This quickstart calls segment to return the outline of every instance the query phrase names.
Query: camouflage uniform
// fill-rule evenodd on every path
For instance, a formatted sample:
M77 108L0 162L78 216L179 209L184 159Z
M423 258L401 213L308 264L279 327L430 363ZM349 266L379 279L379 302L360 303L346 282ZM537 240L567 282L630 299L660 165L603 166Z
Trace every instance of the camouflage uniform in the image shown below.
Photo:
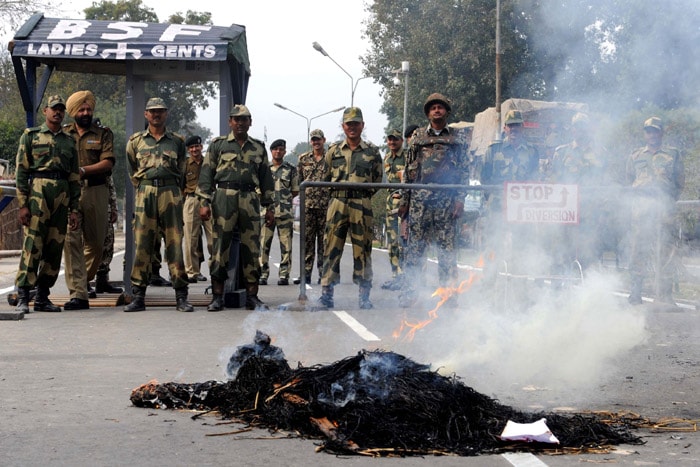
M235 229L239 230L241 247L241 260L244 281L248 284L258 284L260 276L260 227L261 206L266 207L271 205L273 201L274 182L270 170L267 152L263 142L249 136L241 148L231 131L227 136L216 137L210 144L201 170L197 194L201 199L204 207L211 205L213 224L213 249L210 267L212 279L224 283L228 277L229 255Z
M571 143L560 146L555 150L552 161L551 173L547 180L553 183L574 184L580 186L579 225L561 225L553 226L557 231L554 251L554 255L560 268L566 269L574 260L578 260L582 267L586 268L598 261L602 253L602 241L600 237L604 226L606 200L610 201L609 194L600 188L608 184L606 166L607 154L604 148L597 147L593 142L583 143L578 140Z
M211 258L213 245L213 232L211 220L204 221L200 218L199 211L201 205L201 201L196 195L203 159L198 163L194 161L191 157L188 157L185 171L184 204L184 262L187 274L191 281L201 274L200 267L200 248L202 236L202 230L204 230L206 238L208 254Z
M641 292L643 280L650 264L655 264L660 281L657 291L657 299L666 302L671 302L674 273L674 231L675 201L679 198L685 184L684 165L680 151L675 147L661 146L657 151L645 146L634 151L627 160L626 171L627 180L632 188L633 203L632 212L632 241L629 268L632 281L632 293L630 300L637 299L637 303L641 303ZM659 118L651 118L644 124L661 128Z
M312 275L315 258L320 279L323 261L324 235L330 192L328 187L306 188L305 199L305 240L305 276L309 281ZM329 173L329 168L326 162L325 155L317 162L314 157L312 150L299 156L298 167L299 182L310 181L325 181Z
M373 233L373 216L371 198L376 190L346 189L340 188L331 189L331 198L328 208L326 220L324 256L321 285L325 287L331 287L338 283L340 278L340 264L346 238L349 230L353 251L353 283L360 285L361 290L371 288L373 275L371 261ZM382 159L377 147L371 143L363 141L352 151L346 140L330 145L325 157L329 170L326 181L337 182L359 182L380 183L382 179Z
M392 273L392 277L396 278L401 275L401 249L400 226L401 220L398 212L401 196L399 190L393 190L388 193L386 204L386 217L385 221L387 240L389 248L389 256ZM386 177L388 183L401 183L403 174L406 164L406 157L404 149L400 149L395 155L389 150L384 159L384 170Z
M100 264L109 215L107 208L109 197L109 190L106 184L107 173L85 177L81 182L82 187L78 213L80 225L78 230L67 232L64 250L65 273L66 283L70 293L70 297L82 300L88 300L87 283L94 278ZM80 136L77 125L74 121L63 129L74 138L78 151L80 167L95 164L104 160L111 160L114 164L113 135L110 129L94 123Z
M523 135L521 143L515 146L509 136L502 142L496 142L489 147L485 155L481 175L481 185L502 185L506 182L513 181L537 181L539 177L539 155L537 149L526 141ZM515 265L525 266L524 262L517 258L523 251L522 247L514 245L515 239L535 239L537 227L530 225L508 225L503 222L502 189L487 193L487 202L485 206L484 239L488 247L507 259L512 259ZM524 123L519 111L511 111L506 118L506 125ZM495 270L485 272L487 277L494 278ZM487 266L496 266L494 262Z
M145 289L149 283L152 262L158 235L161 230L165 236L165 257L168 263L173 288L187 290L188 282L184 267L182 246L183 206L180 186L185 168L186 158L184 140L181 135L168 131L158 140L147 129L136 133L130 137L126 148L132 183L136 189L135 200L134 236L136 253L131 274L131 282L134 287Z
M47 290L55 284L60 268L62 253L67 229L69 212L77 212L80 194L79 173L79 162L74 140L68 133L61 131L54 135L45 123L40 126L26 129L20 139L16 160L16 177L17 197L20 208L27 207L31 214L30 225L24 229L23 247L15 283L18 288L30 288L36 286Z
M108 281L109 273L111 269L111 263L113 259L114 251L115 234L114 225L111 220L111 213L115 213L118 211L116 191L112 175L108 175L106 178L106 183L109 193L109 209L106 224L106 233L102 251L102 258L96 274L98 283L102 277L104 281Z
M402 284L401 303L409 303L416 299L415 285L421 283L420 275L425 262L425 249L430 242L437 246L439 284L443 286L451 285L456 278L456 255L455 250L457 230L457 222L453 215L456 202L463 202L467 190L433 190L421 189L407 191L402 195L401 204L408 205L409 230L407 243L404 252L404 272L406 277ZM429 126L415 131L410 141L406 158L406 167L403 178L405 183L434 184L454 184L469 185L469 161L465 150L459 144L452 129L445 127L438 133ZM409 174L416 174L414 178Z
M292 242L294 218L293 207L293 193L299 193L299 179L296 167L285 161L280 166L270 165L271 173L274 180L274 204L267 209L274 209L275 219L275 226L269 228L263 223L261 229L261 255L260 259L262 279L267 279L270 273L269 256L275 229L277 230L280 244L280 252L281 258L279 272L279 278L288 280L292 262Z

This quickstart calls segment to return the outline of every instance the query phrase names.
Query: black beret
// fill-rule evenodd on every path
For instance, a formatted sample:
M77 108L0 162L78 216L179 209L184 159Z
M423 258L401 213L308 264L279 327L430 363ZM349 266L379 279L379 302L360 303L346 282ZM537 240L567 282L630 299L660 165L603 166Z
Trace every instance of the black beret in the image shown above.
M185 142L186 147L188 147L194 145L201 145L202 141L201 137L197 135L193 135L188 138Z
M278 139L274 141L273 141L270 146L270 149L274 149L278 147L285 147L286 149L286 141L282 139Z

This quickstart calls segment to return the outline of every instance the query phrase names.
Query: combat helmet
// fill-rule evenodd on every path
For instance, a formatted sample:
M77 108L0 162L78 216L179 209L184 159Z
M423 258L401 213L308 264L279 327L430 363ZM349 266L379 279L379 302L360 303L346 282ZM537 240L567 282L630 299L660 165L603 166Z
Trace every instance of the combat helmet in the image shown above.
M428 96L426 100L423 108L424 110L424 114L427 115L430 107L433 103L440 103L444 105L448 112L452 111L451 110L451 102L448 98L443 95L439 93L433 93Z

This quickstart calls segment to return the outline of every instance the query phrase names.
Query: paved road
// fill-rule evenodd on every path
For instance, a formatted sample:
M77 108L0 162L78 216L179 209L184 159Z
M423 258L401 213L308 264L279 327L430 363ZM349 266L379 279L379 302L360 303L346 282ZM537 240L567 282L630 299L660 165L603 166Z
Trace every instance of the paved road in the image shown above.
M630 309L614 291L614 278L590 279L586 287L556 293L544 284L498 283L495 293L481 292L478 286L460 295L457 308L438 310L438 317L408 341L406 328L393 338L403 322L416 323L427 319L438 298L428 297L436 285L434 264L428 265L423 300L411 311L396 307L396 292L383 291L378 285L388 277L388 259L383 251L375 251L374 310L357 310L357 288L350 283L350 254L347 250L343 259L343 281L337 289L336 309L327 311L289 311L298 308L298 287L262 286L259 294L274 310L267 312L232 309L210 314L200 307L195 313L179 313L168 307L153 307L142 313L124 314L120 308L100 307L86 311L29 314L21 321L0 321L0 448L3 465L337 465L365 465L370 461L359 457L340 458L315 452L313 440L275 439L263 430L238 435L212 436L235 430L236 426L220 425L215 415L193 420L190 413L133 408L128 398L133 388L150 380L189 382L223 379L225 362L237 346L250 343L257 328L271 335L292 366L334 362L364 349L392 350L460 376L467 385L522 410L629 410L653 419L672 417L689 420L700 420L700 328L696 309L664 310L648 305ZM625 465L700 465L700 438L697 433L640 431L646 446L623 446L609 454L552 456L520 454L514 456L442 457L372 460L379 465L558 466L586 463L615 463ZM16 258L0 258L0 287L11 287ZM173 297L173 289L149 288L148 296ZM307 291L311 300L318 296L321 287L314 284ZM204 293L205 282L192 287L192 296ZM527 307L517 296L525 288L529 295ZM66 294L62 277L53 295ZM116 256L112 271L119 271L122 256ZM269 283L276 284L275 268Z

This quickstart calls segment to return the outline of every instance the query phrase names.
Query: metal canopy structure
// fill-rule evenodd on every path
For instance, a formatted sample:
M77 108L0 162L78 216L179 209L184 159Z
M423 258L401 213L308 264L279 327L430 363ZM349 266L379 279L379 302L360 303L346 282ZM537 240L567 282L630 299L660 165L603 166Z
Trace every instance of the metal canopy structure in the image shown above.
M145 81L219 81L219 134L228 134L228 112L233 105L245 103L250 74L245 27L235 24L227 27L179 24L49 18L39 13L32 16L17 32L8 46L27 119L27 126L34 126L52 73L57 71L126 76L126 137L144 127ZM126 184L125 220L130 221L133 213L133 187L125 170ZM127 248L124 280L127 288L130 284L128 273L133 263L133 248ZM133 245L133 231L126 229L126 245Z

